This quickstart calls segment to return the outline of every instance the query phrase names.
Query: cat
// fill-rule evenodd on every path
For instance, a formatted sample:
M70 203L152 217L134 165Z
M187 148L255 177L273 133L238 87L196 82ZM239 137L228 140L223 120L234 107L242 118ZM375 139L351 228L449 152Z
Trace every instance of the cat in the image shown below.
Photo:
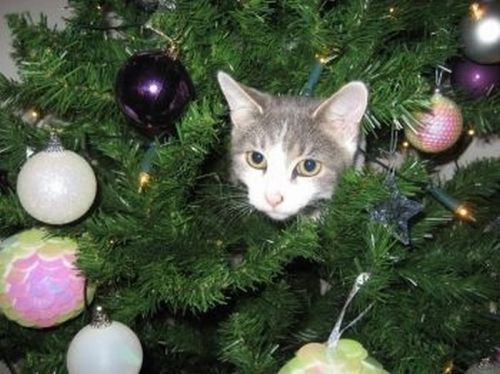
M276 221L286 220L300 213L317 214L317 203L330 199L341 174L346 168L358 163L361 158L358 149L362 141L360 123L368 104L368 90L364 83L357 81L350 82L330 97L324 100L299 96L274 96L239 83L226 73L219 70L217 77L222 92L229 106L232 125L231 136L231 174L233 180L246 186L250 205Z

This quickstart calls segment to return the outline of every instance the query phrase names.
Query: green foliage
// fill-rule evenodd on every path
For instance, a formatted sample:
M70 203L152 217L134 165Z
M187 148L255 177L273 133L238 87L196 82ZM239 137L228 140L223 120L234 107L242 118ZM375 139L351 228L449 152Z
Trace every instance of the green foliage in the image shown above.
M62 31L50 28L45 17L35 21L28 15L9 15L20 79L13 82L0 75L0 169L7 170L9 183L13 188L28 146L40 151L49 137L47 128L26 124L18 115L31 107L55 118L50 124L60 135L64 145L91 161L98 177L99 193L94 209L80 222L49 230L76 238L81 250L77 264L97 287L96 302L102 304L113 318L128 324L140 336L145 352L144 373L272 373L293 356L295 350L306 342L326 340L358 273L368 271L373 275L349 308L345 321L351 321L373 303L372 310L345 335L361 342L392 373L436 373L450 357L461 369L485 356L500 337L489 303L499 301L499 235L492 223L499 216L500 162L496 160L479 161L460 171L442 187L452 195L475 206L476 223L463 223L423 192L429 180L429 162L410 158L398 169L397 185L405 196L423 202L426 209L411 221L412 244L406 247L393 238L391 229L370 221L369 211L389 197L385 172L347 170L320 220L300 217L284 223L273 222L247 207L245 192L229 184L227 172L228 115L215 78L217 70L226 70L244 83L273 93L298 94L306 81L316 54L334 58L325 68L315 93L327 97L348 80L361 79L370 86L370 105L363 125L370 138L372 158L388 149L387 133L412 121L413 113L427 106L434 82L434 68L458 52L457 25L467 10L467 1L381 1L177 0L175 10L145 11L133 1L72 0L73 14ZM141 161L150 142L128 126L115 104L113 85L118 69L132 52L165 47L168 43L161 33L176 41L182 61L195 83L196 97L178 123L176 137L152 140L158 152L152 164L152 185L139 194L137 181ZM58 327L40 331L22 328L0 316L0 357L11 363L21 362L24 373L64 372L65 351L73 335L89 321L86 313ZM466 121L483 134L498 133L498 96L477 102L445 91L461 105ZM0 235L7 236L39 224L24 212L12 188L0 196ZM121 18L122 26L114 30L120 37L112 37L107 29L109 9ZM320 293L320 283L331 287Z

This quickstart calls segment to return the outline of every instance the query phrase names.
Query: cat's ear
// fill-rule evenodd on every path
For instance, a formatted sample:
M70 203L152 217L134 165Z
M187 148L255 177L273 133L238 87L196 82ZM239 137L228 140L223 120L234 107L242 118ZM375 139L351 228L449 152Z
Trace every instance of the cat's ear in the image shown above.
M360 130L360 122L368 105L368 90L364 83L356 81L347 84L329 98L322 102L313 112L313 118L317 120L328 131L353 154L355 153L358 145Z
M225 97L230 108L231 118L234 125L240 127L252 122L252 120L255 116L263 113L263 106L265 101L266 95L252 88L243 85L235 81L231 76L226 73L219 71L217 76L220 87Z

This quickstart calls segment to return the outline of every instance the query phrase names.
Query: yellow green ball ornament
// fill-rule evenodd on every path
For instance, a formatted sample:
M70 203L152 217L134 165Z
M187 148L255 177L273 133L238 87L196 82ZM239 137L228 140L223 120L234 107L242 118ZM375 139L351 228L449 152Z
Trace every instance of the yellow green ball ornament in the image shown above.
M367 351L359 342L349 339L340 339L335 347L331 348L325 344L317 343L310 343L305 345L298 350L295 357L286 364L277 374L306 374L310 373L321 374L389 374L383 368L381 364L369 356Z

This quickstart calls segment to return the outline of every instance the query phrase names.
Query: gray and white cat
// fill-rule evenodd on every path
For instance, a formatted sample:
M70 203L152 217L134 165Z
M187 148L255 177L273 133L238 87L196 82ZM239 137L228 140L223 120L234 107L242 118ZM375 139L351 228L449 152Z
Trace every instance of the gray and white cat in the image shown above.
M331 198L340 176L346 167L354 165L359 155L357 151L361 140L360 122L367 107L368 91L362 82L352 82L344 86L332 96L324 100L304 97L284 96L273 96L236 82L232 77L223 72L218 72L218 81L229 106L232 123L231 143L232 175L235 181L241 182L247 187L249 203L257 209L275 220L285 220L316 205L320 201Z

